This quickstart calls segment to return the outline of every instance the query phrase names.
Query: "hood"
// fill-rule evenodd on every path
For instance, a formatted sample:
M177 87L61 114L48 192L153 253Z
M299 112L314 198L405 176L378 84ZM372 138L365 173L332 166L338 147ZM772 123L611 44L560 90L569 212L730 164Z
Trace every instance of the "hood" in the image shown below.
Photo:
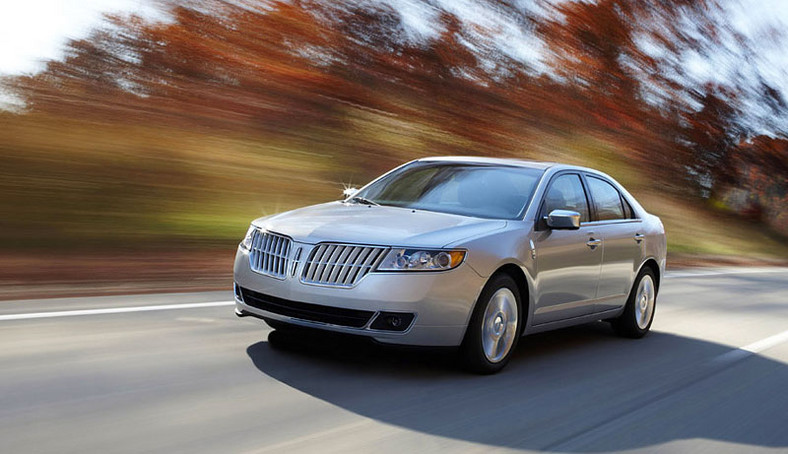
M394 246L441 247L458 241L504 228L508 223L504 220L496 220L386 206L371 206L360 204L347 204L340 202L331 202L303 208L256 220L252 223L261 228L289 236L295 241L314 244L320 242L338 242Z

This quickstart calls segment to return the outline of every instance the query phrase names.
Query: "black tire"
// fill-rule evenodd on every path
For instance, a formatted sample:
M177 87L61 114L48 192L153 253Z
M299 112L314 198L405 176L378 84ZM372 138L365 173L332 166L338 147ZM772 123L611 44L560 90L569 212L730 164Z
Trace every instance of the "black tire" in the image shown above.
M512 277L506 274L497 274L492 277L485 286L476 302L474 310L468 325L464 339L460 349L461 358L464 366L470 371L479 374L493 374L498 372L506 366L517 346L522 329L523 319L522 303L517 284ZM513 343L502 359L492 362L488 359L484 352L482 329L484 315L493 295L504 287L513 293L516 301L517 319Z
M625 306L623 313L618 317L610 321L615 332L620 336L630 338L641 338L648 333L653 322L656 306L657 288L656 284L657 280L653 271L649 268L645 267L639 273L634 282ZM642 326L638 324L638 311L636 306L639 302L638 295L638 290L642 281L647 277L650 278L653 288L653 302L647 324Z

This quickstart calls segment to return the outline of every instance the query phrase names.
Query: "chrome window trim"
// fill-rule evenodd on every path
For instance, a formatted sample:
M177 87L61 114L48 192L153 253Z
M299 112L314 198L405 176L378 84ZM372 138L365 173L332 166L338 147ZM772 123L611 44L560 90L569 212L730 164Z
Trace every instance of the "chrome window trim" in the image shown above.
M627 210L623 203L628 203L631 209L633 204L625 197L621 187L611 179L603 175L586 171L582 174L584 179L591 178L595 178L607 183L611 186L618 192L623 214L626 215ZM597 216L596 211L596 205L589 185L586 189L588 198L593 206L594 216L595 218ZM627 221L640 219L634 209L632 209L632 214L636 218L609 219L604 221ZM591 221L594 222L602 222L600 221Z
M544 221L546 221L546 216L542 218L540 216L548 191L553 181L562 176L576 174L580 180L583 191L586 201L588 211L589 219L593 218L595 215L593 200L587 187L587 183L582 169L568 168L562 168L550 174L546 170L542 178L543 183L538 184L542 186L538 202L534 208L535 212L533 221L536 226L543 226L539 230L545 227ZM535 202L536 196L539 192L537 189L532 196L531 204ZM592 221L581 222L581 228L585 225ZM527 210L530 211L531 205Z
M589 207L589 214L595 218L596 214L593 198L587 186L586 179L590 177L597 178L610 184L619 192L622 202L627 202L632 209L632 218L589 221L581 223L581 228L586 225L602 225L606 223L622 223L639 221L643 220L642 206L619 184L607 175L592 169L581 167L548 167L545 171L540 182L537 187L521 221L532 221L538 225L541 220L539 216L542 206L551 182L559 176L567 174L577 174L581 178Z
M595 226L611 224L617 224L638 223L643 221L639 218L634 218L632 219L625 219L603 220L585 222L581 223L581 227L588 226Z
M534 208L537 212L530 216L534 218L538 217L539 211L543 200L550 182L554 176L562 172L558 171L551 174L550 171L553 167L546 167L541 174L539 182L535 186L529 199L526 204L521 216L513 221L525 221L529 220L529 214ZM539 203L535 204L538 195Z
M586 203L586 207L588 214L588 218L591 219L594 213L593 202L590 196L589 190L586 186L587 184L580 171L566 170L557 172L550 177L543 192L538 208L537 216L541 213L549 191L556 180L567 175L576 175L580 183ZM547 216L546 212L542 219L546 220ZM590 221L586 221L585 223L592 222ZM584 224L582 221L580 225Z

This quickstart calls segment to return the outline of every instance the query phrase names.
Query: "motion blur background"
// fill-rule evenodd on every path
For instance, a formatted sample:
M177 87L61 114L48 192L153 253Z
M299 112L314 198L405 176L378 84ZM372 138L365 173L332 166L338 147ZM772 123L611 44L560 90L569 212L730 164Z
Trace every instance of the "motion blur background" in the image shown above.
M344 185L358 186L404 161L428 155L480 155L566 162L599 168L617 178L652 212L662 217L668 233L669 265L718 262L784 263L788 257L788 4L781 0L682 0L651 2L636 0L361 0L352 2L328 0L255 1L233 0L76 2L70 1L3 5L0 104L0 298L85 293L228 288L235 247L252 218L310 204L339 199ZM98 19L84 20L46 53L35 43L87 4Z

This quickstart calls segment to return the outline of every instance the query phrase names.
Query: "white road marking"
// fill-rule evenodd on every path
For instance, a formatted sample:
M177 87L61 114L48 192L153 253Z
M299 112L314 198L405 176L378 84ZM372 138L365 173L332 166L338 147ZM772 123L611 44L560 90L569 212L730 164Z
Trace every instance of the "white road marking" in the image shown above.
M217 301L213 302L144 306L111 308L82 310L60 311L33 313L0 315L0 321L64 317L90 315L111 314L166 310L185 309L234 305L234 301ZM665 278L676 278L710 276L731 275L765 273L779 273L788 272L788 268L783 267L768 268L736 269L732 268L712 270L667 272Z
M772 268L735 269L700 270L698 271L668 271L665 276L665 278L675 278L693 277L714 276L747 274L783 273L788 272L788 268L782 267L774 267Z
M232 301L217 301L213 302L193 303L146 306L126 307L81 310L43 312L0 315L0 321L66 317L89 315L111 314L124 313L154 311L184 309L224 306L230 306L236 304Z
M374 422L368 419L362 419L362 420L349 423L322 431L309 434L264 447L245 452L245 454L259 454L269 452L281 452L285 448L289 448L295 445L301 444L305 442L313 441L344 432L355 432L361 429L365 426L374 425Z
M735 362L773 347L785 342L788 341L788 330L787 330L777 334L757 341L747 345L725 353L718 356L713 359L712 362L717 363L722 363Z

